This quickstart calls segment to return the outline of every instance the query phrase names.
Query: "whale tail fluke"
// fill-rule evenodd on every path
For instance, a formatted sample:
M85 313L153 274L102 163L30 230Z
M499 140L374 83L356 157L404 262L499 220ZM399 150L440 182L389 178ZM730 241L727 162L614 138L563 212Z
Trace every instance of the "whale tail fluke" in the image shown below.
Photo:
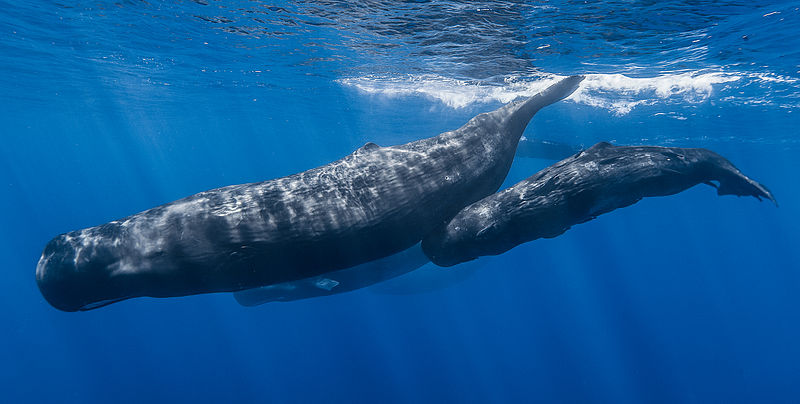
M745 175L727 159L712 151L705 149L696 149L703 153L708 168L710 164L710 170L706 171L708 180L704 182L716 188L718 195L752 196L760 200L766 199L778 205L777 201L767 187L752 179Z
M581 75L573 75L565 78L550 86L535 96L523 102L524 105L520 108L541 108L561 100L570 96L579 87L580 83L584 80L585 76Z
M753 180L736 170L736 172L731 172L718 180L719 185L716 185L718 195L752 196L760 200L763 198L773 202L777 206L778 204L772 193L768 189L767 187Z
M509 118L509 125L517 130L521 134L525 127L535 114L541 109L568 97L577 89L585 77L581 75L575 75L564 78L535 95L525 100L510 103L501 109Z

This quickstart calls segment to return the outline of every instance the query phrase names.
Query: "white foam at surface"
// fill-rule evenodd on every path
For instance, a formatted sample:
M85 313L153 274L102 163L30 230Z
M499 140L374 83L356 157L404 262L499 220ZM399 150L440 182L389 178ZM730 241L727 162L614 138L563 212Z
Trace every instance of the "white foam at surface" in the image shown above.
M798 83L796 79L764 73L731 73L718 71L700 72L667 73L654 77L640 78L626 76L622 74L587 74L579 89L566 100L608 110L617 115L625 115L638 106L669 102L696 104L708 101L718 85L746 80L764 83L777 82L791 84ZM532 96L565 76L544 74L539 76L528 77L508 76L485 81L467 81L435 75L410 75L398 77L386 76L369 76L339 79L340 84L356 88L366 93L393 97L400 96L422 96L437 100L452 108L462 108L475 103L501 102L505 103L520 97Z
M366 93L394 96L420 95L441 101L446 105L455 108L461 108L477 102L486 102L499 101L505 103L520 97L533 95L557 81L557 75L529 82L521 82L511 77L505 78L502 86L492 84L448 78L436 75L409 75L402 77L370 76L351 78L346 78L338 80L341 84L354 87Z
M713 72L700 74L688 73L669 74L648 78L634 78L625 76L621 74L596 74L588 75L580 87L569 99L581 103L610 110L619 115L627 114L635 107L639 105L650 105L659 101L677 97L687 103L699 103L707 100L713 92L713 85L737 81L741 79L740 75Z

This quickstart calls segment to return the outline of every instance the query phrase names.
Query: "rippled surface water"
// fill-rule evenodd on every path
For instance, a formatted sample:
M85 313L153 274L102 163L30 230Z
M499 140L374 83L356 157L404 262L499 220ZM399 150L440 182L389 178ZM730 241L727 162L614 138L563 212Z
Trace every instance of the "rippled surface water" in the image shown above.
M425 402L795 402L800 395L799 256L800 194L797 190L800 115L800 1L493 1L471 2L439 1L0 1L0 237L2 321L0 387L6 402ZM525 136L586 147L599 141L712 148L774 191L779 208L748 199L716 196L712 189L698 187L676 196L646 200L574 228L558 238L528 243L500 256L484 258L451 285L432 278L409 278L402 290L371 288L331 297L246 308L225 293L172 299L135 299L86 313L61 313L47 305L36 288L33 271L45 242L59 233L102 223L207 189L292 174L338 159L369 141L384 145L404 143L456 128L474 115L535 92L569 73L588 75L576 94L536 115ZM505 184L512 184L553 162L518 157Z

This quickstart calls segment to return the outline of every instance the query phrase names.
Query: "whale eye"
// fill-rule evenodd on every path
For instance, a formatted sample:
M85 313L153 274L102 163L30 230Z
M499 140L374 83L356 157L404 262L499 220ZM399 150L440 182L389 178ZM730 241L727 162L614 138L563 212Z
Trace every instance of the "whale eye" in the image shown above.
M447 181L450 181L451 177L450 176L446 176L443 178Z

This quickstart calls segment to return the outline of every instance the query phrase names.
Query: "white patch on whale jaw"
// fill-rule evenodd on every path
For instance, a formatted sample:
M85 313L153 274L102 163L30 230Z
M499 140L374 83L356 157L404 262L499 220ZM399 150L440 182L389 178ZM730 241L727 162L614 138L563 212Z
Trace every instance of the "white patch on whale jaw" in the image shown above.
M340 284L341 283L337 281L332 279L326 278L319 278L314 282L314 286L327 291L331 291L334 288Z

